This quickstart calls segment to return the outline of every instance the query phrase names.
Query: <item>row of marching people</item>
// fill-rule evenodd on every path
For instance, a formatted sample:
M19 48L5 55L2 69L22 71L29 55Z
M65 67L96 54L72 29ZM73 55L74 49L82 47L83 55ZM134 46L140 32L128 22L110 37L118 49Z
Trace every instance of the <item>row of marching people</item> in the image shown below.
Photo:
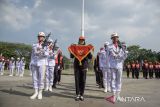
M94 62L94 68L96 77L96 81L98 85L100 88L104 88L104 92L112 92L113 94L113 104L116 101L121 101L120 93L121 91L122 81L122 77L123 65L128 53L125 42L119 42L119 37L117 33L113 33L111 36L112 41L111 45L109 42L105 42L104 45L104 47L100 48L100 50L97 54L97 56Z
M14 76L14 73L16 77L17 76L23 77L25 68L25 59L23 56L20 60L19 56L16 61L15 58L11 57L10 60L6 60L5 58L0 59L0 75L4 75L4 71L5 67L9 70L9 76Z
M50 38L49 38L46 40L47 37L46 37L44 32L39 32L37 38L38 36L38 42L34 44L33 44L32 48L31 59L31 63L32 79L33 83L34 93L30 98L30 99L34 99L38 97L38 99L42 99L42 92L44 88L45 90L46 91L51 91L52 93L52 87L56 87L56 83L61 81L60 80L61 70L64 69L63 64L63 58L61 49L56 46L56 42L52 42L54 41Z
M153 62L145 60L143 61L145 62L141 63L137 60L135 61L131 61L131 63L129 62L126 63L125 68L127 74L127 78L129 78L131 72L132 76L132 78L136 78L139 79L140 72L142 71L143 77L143 78L147 79L150 78L150 79L154 78L159 79L160 77L160 63L157 61Z

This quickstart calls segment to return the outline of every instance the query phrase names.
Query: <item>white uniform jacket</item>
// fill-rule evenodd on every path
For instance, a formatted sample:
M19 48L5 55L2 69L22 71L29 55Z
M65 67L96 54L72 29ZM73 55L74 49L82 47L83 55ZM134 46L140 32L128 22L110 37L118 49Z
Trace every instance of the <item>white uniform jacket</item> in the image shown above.
M32 48L31 61L31 65L41 66L42 65L48 65L47 57L48 55L47 47L44 47L44 50L42 47L38 42L37 44L33 44Z
M125 50L121 50L123 49L119 47L116 48L114 44L112 44L109 48L109 53L110 59L109 63L110 61L110 68L121 69L123 68L123 63L126 58L127 58L127 53L129 53Z

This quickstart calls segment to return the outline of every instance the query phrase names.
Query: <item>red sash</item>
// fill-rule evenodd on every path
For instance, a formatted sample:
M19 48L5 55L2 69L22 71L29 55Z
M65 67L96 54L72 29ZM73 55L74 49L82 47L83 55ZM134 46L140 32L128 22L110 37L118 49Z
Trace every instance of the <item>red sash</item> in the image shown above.
M153 69L153 65L149 65L149 68L152 69Z
M140 68L140 65L138 64L136 64L136 68Z
M72 44L72 45L68 47L69 52L75 56L73 57L76 57L79 61L81 66L81 61L92 51L94 51L94 46L90 45L92 44L84 45L80 45Z
M155 65L155 68L158 69L158 65Z
M132 64L132 68L135 68L135 64Z
M148 68L148 63L145 63L145 68Z

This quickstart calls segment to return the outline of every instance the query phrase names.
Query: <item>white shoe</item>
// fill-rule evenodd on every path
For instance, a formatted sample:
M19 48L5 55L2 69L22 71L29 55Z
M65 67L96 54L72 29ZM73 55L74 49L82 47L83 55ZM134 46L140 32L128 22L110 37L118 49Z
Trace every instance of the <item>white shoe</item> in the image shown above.
M1 77L3 74L4 73L1 73Z
M42 89L40 89L38 95L38 99L41 100L42 98Z
M52 86L50 86L49 89L50 92L54 91L52 90Z
M107 93L107 88L106 89L105 87L104 92Z
M109 89L106 91L111 92L111 88L107 88Z
M35 93L29 98L31 99L35 99L38 95L38 89L35 89Z
M47 87L46 85L45 91L48 91L49 89L48 85Z
M23 77L23 75L20 75L20 77Z
M8 76L12 76L14 75L10 75Z

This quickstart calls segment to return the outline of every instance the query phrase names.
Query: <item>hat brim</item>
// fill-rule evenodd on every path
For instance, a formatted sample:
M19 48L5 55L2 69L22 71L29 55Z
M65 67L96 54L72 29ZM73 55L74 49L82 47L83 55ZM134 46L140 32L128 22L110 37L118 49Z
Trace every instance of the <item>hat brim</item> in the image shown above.
M84 40L86 39L79 38L79 40Z
M110 44L105 44L103 45L108 46Z
M119 36L114 36L112 37L110 38L112 39L116 37L119 38Z
M36 37L44 37L46 36L39 35Z

